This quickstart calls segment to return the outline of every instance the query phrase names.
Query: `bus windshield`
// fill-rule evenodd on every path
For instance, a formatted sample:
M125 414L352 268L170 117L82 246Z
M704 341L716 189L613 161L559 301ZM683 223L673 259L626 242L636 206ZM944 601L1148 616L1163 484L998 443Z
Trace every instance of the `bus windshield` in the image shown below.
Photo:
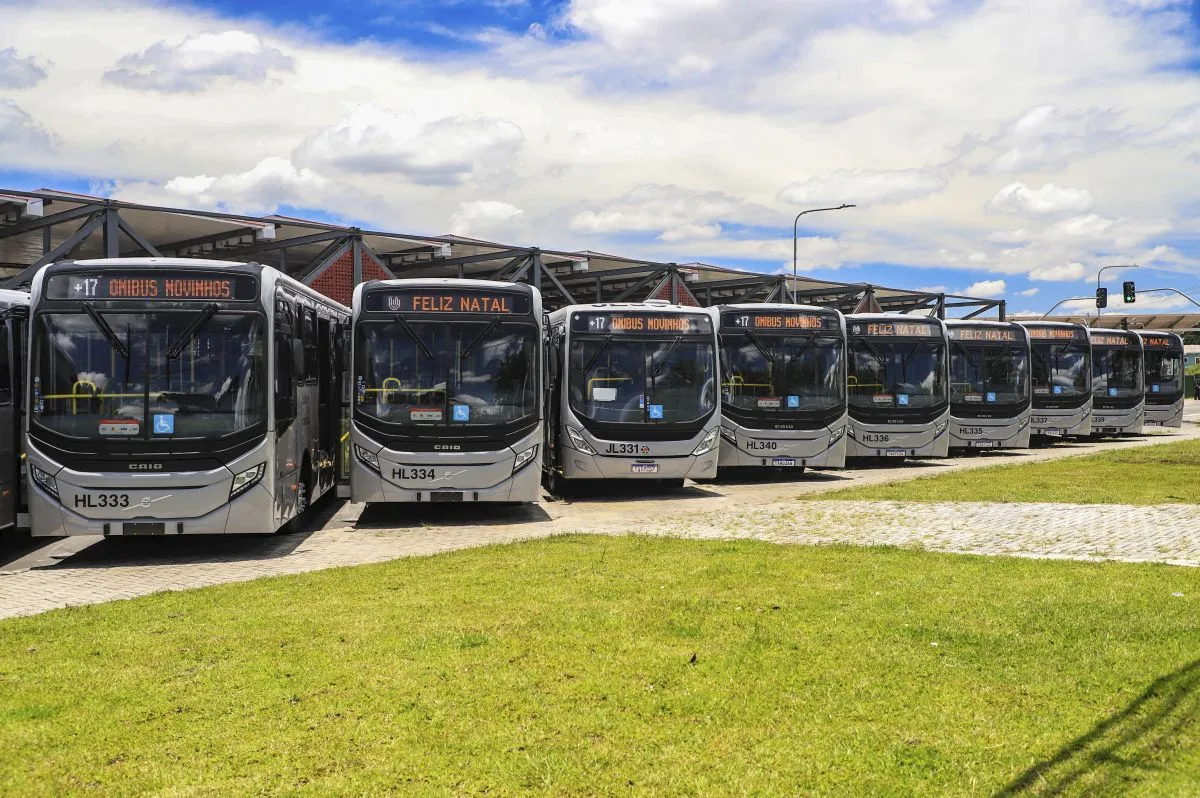
M865 409L909 408L929 409L945 403L946 389L945 380L946 352L945 345L940 342L858 338L851 341L849 365L849 406Z
M840 366L845 344L838 336L786 336L747 331L721 332L722 392L723 401L728 407L742 411L774 415L835 410L844 404L846 390Z
M1089 368L1090 346L1086 344L1045 344L1034 342L1032 350L1032 374L1033 392L1035 396L1074 398L1088 395L1090 390L1090 375Z
M431 427L500 425L535 416L537 405L537 326L497 317L490 320L418 321L396 316L396 320L362 321L357 324L355 347L355 412L387 423Z
M1027 402L1029 395L1029 355L1024 347L955 342L951 346L950 373L950 391L952 403L985 406L995 404L1011 405Z
M599 337L573 337L570 351L569 400L572 411L595 422L640 424L687 423L707 418L716 408L715 355L712 339L707 337L680 335L662 339Z
M1183 392L1184 388L1182 380L1183 370L1183 355L1177 351L1156 351L1148 349L1145 354L1146 390L1148 395L1177 395Z
M222 312L212 305L191 311L141 313L97 311L89 306L84 312L38 314L34 327L34 353L32 365L32 417L36 425L69 437L137 441L225 437L266 423L267 380L265 323L260 314Z
M1092 355L1093 361L1093 396L1099 398L1125 398L1140 397L1144 391L1142 353L1134 349L1094 347Z

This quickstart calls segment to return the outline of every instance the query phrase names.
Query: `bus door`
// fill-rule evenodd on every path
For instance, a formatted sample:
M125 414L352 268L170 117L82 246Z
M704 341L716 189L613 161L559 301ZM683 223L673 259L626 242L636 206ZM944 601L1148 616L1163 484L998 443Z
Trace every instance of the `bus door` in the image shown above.
M322 491L333 485L335 453L337 446L337 428L336 424L337 404L334 399L337 395L335 379L336 365L334 354L332 325L329 319L319 318L317 324L317 369L318 391L317 433L319 457L321 463L318 469Z
M562 371L563 336L566 328L561 325L557 327L552 326L547 319L545 326L545 349L543 361L545 365L544 382L545 454L544 461L549 469L553 471L561 466L561 452L558 445L561 425L561 387L559 383L559 376Z
M6 312L0 325L0 432L3 438L0 442L0 529L15 525L19 490L20 450L15 397L14 372L10 337L11 319Z

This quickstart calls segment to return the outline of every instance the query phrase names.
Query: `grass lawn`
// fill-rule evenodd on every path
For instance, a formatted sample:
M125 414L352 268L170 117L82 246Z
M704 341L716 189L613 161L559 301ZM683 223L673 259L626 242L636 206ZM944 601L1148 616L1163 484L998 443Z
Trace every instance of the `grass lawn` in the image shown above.
M992 794L1196 794L1200 783L1200 570L957 556L891 549L780 547L762 543L633 538L565 537L542 541L148 597L0 622L0 794L363 794L396 791L426 794Z
M887 500L925 502L1054 502L1085 504L1122 504L1145 505L1176 503L1200 503L1200 441L1190 440L1119 451L1112 451L1054 461L999 466L960 471L896 483L861 487L801 496L801 500Z

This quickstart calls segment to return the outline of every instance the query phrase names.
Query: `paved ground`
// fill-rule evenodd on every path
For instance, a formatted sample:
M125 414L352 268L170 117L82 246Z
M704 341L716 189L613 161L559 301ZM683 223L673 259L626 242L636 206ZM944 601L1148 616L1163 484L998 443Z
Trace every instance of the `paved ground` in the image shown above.
M1200 566L1200 506L1151 507L1044 505L908 505L892 502L796 502L796 496L845 486L905 480L934 473L987 466L1002 462L1032 462L1200 436L1200 426L1192 422L1179 434L1103 444L1072 444L1018 453L993 453L971 458L809 474L765 483L760 475L695 486L664 496L623 484L619 495L592 493L566 503L548 502L527 508L499 509L475 506L368 507L348 503L326 502L308 530L291 535L266 537L111 539L80 537L57 541L10 541L7 557L0 551L0 617L32 614L59 607L354 564L359 564L573 532L600 534L665 534L699 538L754 538L783 543L829 543L914 545L941 551L1044 557L1164 562ZM1200 423L1200 406L1192 413Z

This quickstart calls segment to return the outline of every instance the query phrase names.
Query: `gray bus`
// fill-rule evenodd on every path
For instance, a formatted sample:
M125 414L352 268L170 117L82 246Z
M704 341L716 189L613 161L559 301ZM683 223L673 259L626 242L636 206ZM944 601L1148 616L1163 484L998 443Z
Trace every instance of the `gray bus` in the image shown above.
M849 351L848 366L849 436L847 457L946 457L948 453L950 412L946 325L938 319L882 314L854 314L846 317Z
M950 398L951 406L950 449L994 449L1025 448L1029 446L1032 397L1030 375L1030 345L1026 329L1014 323L983 320L946 320L950 343Z
M722 415L719 467L762 466L843 468L846 451L845 432L848 420L846 392L846 339L844 316L835 309L800 305L750 303L718 306L713 315L719 325Z
M540 495L539 451L543 443L543 396L542 392L543 320L540 292L525 284L453 279L371 281L356 288L353 304L354 326L351 496L358 502L536 502Z
M561 493L564 480L596 478L656 480L677 487L686 478L711 478L716 476L721 422L718 388L719 377L716 329L709 311L651 300L643 303L572 305L550 314L547 366L547 451L543 467L550 492Z
M1181 337L1175 333L1139 331L1144 348L1145 374L1145 425L1178 428L1182 427L1185 400L1184 345Z
M43 267L34 277L31 294L26 426L31 524L33 535L128 535L272 533L303 515L308 506L335 487L345 409L342 397L344 338L349 328L350 310L267 266L216 261L148 258L62 262Z
M1030 424L1031 437L1046 438L1079 437L1091 435L1093 406L1092 387L1092 355L1087 328L1079 324L1037 321L1020 323L1028 331L1031 347L1031 372L1033 411Z
M21 422L23 399L21 388L28 314L29 294L16 291L0 290L0 530L10 529L15 526L28 526L28 520L22 517L25 510L25 487L23 473Z
M1135 331L1089 329L1092 354L1093 404L1092 435L1133 435L1142 433L1145 420L1145 370L1142 339Z

